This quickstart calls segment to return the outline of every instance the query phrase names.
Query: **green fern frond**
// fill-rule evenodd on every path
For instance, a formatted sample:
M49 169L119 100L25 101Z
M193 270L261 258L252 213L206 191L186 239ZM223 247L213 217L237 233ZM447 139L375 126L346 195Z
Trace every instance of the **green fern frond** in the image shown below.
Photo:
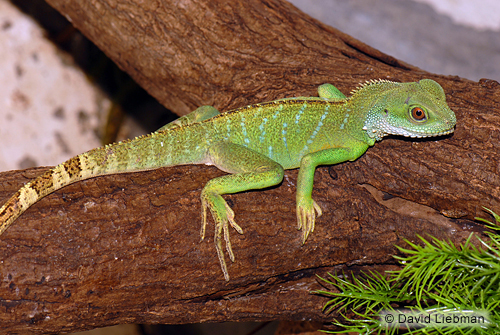
M485 241L478 238L482 248L477 248L472 242L472 233L462 245L456 246L450 241L442 241L432 237L428 239L418 236L423 245L406 241L408 248L396 246L405 256L394 256L403 265L402 269L395 271L387 271L385 275L377 272L362 273L357 276L336 275L329 274L331 280L320 278L325 282L336 288L339 292L321 291L312 292L332 297L323 308L328 313L336 310L346 323L335 320L333 324L344 328L344 332L356 332L362 334L395 334L399 329L384 326L380 320L382 311L394 311L396 307L424 313L429 313L457 311L484 311L489 314L487 326L463 328L457 327L436 327L412 328L404 331L408 334L500 334L500 237L492 232L487 233L489 240ZM495 219L495 223L482 219L477 219L487 224L489 228L500 230L500 216L489 209L485 208ZM345 315L350 312L355 318L349 318Z

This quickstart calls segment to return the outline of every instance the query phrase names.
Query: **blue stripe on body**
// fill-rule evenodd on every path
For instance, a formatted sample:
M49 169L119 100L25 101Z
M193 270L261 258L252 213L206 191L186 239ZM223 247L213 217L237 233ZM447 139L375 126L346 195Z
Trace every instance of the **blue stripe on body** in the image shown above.
M295 124L298 124L302 115L306 109L308 105L307 103L304 103L300 109L299 110L295 118ZM300 132L300 127L297 127L296 130L296 132Z
M324 113L322 115L315 129L300 152L298 157L302 157L306 153L309 148L309 145L313 143L316 136L324 124L323 123L329 112L330 105L328 103L325 107Z
M266 125L268 121L268 119L267 118L263 118L262 121L263 121L259 126L260 133L259 138L260 143L264 143L265 139L266 131Z

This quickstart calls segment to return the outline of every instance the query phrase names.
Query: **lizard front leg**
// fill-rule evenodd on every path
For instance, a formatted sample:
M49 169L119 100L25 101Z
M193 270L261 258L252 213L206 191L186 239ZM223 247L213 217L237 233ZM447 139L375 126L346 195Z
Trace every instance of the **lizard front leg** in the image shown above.
M362 155L367 150L368 145L362 142L356 141L352 141L350 147L343 147L327 149L307 154L301 160L297 186L296 200L298 227L299 230L303 229L303 242L304 244L309 234L314 231L316 212L318 217L322 215L321 207L312 199L312 194L315 170L318 165L332 165L347 161L353 161Z
M228 142L220 142L209 148L209 161L220 169L231 174L212 179L206 185L202 191L201 196L203 211L201 238L204 239L207 220L206 215L207 209L209 209L215 222L215 232L214 241L220 263L225 279L229 281L229 277L222 247L222 237L224 237L227 251L231 260L235 260L231 245L229 235L229 224L242 235L242 230L234 220L234 213L221 195L228 194L269 187L281 182L285 172L281 165L267 157L243 146Z
M334 85L328 83L324 84L323 84L318 87L318 93L319 97L324 98L326 98L333 101L343 101L347 99L345 95L337 89Z

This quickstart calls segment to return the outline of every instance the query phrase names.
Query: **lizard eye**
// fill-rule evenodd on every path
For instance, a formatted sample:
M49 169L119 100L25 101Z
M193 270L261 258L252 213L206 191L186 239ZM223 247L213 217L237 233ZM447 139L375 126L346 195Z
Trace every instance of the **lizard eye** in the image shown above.
M418 122L426 121L427 118L425 113L423 109L419 107L415 107L411 109L411 118Z

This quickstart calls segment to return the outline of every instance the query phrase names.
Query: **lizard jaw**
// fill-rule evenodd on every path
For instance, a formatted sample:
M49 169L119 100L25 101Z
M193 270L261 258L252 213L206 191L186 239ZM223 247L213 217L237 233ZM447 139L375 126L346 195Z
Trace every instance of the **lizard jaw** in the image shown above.
M389 126L382 130L385 135L398 135L406 137L414 138L418 138L435 137L450 134L454 132L454 128L443 130L437 131L429 130L415 131L402 128L398 128L391 126Z
M454 127L452 128L438 131L428 130L423 130L420 132L403 128L393 126L387 123L379 123L377 127L368 127L366 124L363 128L367 133L370 138L374 138L379 142L384 136L391 135L395 135L407 137L412 138L420 138L435 137L450 134L454 132Z

